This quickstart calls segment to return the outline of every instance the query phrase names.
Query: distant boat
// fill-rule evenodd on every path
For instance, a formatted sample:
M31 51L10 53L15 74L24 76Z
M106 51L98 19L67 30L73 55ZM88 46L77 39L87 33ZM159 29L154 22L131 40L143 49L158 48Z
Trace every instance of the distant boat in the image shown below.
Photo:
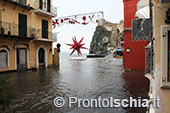
M116 49L113 54L113 57L118 58L123 58L123 53L121 49Z
M101 57L105 57L107 55L101 54L99 55L91 54L86 56L88 57L86 58L96 58Z

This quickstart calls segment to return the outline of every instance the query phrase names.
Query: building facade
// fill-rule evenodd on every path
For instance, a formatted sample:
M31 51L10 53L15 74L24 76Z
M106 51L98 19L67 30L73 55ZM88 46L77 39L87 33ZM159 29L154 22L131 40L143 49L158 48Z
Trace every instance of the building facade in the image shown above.
M153 73L146 74L145 76L149 78L150 82L150 89L149 93L150 99L159 97L160 99L160 107L156 108L154 108L152 103L151 103L149 111L149 113L169 113L170 111L170 106L169 108L170 102L170 1L168 0L151 0L151 4L153 4L151 8L152 10L151 15L152 13L152 17L151 19L153 24L152 28L153 28L153 51L154 54L153 59L154 63L153 68Z
M46 67L52 64L53 64L52 49L52 43L57 40L56 39L52 32L52 18L56 16L57 14L57 10L56 8L52 6L52 0L0 0L0 72L16 70L25 70L33 68Z
M145 38L137 39L133 39L132 22L136 19L135 14L137 10L137 4L139 0L123 0L124 4L124 55L123 59L124 63L124 68L127 69L145 69L145 51L144 47L148 44L148 40L143 39Z

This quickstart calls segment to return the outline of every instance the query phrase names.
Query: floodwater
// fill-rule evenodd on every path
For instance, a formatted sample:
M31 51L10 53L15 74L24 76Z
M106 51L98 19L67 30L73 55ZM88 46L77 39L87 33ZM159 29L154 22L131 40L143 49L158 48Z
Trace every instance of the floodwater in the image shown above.
M149 82L144 76L144 70L136 70L129 72L123 73L123 60L114 58L110 55L104 58L94 58L88 59L84 61L67 61L68 54L61 54L61 64L60 68L46 68L48 69L42 68L37 71L15 72L7 73L3 73L3 75L9 74L11 75L10 82L14 88L13 93L16 97L12 102L12 105L18 113L145 113L147 108L125 108L121 107L117 108L113 107L101 108L84 108L82 107L78 108L75 103L72 107L68 107L68 97L75 97L81 99L96 99L100 97L108 99L112 97L115 99L127 99L130 97L139 98L137 97L147 98ZM55 107L53 103L54 97L63 97L66 103L63 107L59 108Z

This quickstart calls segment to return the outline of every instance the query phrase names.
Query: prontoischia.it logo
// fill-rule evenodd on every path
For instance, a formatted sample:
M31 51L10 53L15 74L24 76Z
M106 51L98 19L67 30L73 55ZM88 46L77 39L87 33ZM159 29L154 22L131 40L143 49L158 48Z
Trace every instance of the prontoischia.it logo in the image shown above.
M112 97L111 97L107 99L106 99L99 97L96 99L79 99L75 97L68 97L68 107L71 107L76 104L78 108L79 107L84 107L88 108L86 107L93 108L100 108L115 107L115 108L123 106L121 107L149 107L149 106L152 101L152 107L160 107L160 101L159 97L153 99L147 100L149 99L143 99L140 97L139 97L136 99L135 99L131 97L128 99L115 99ZM62 107L66 104L65 101L62 97L56 97L54 100L54 105L57 107Z

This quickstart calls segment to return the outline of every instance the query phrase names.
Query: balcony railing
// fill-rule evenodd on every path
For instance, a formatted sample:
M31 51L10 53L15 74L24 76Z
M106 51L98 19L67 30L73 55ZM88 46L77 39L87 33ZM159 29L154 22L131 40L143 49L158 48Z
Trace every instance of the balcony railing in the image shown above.
M57 33L53 33L52 35L52 39L57 40L58 38Z
M6 2L11 4L15 5L14 9L17 7L15 6L19 6L25 9L32 10L34 9L30 6L31 5L27 3L27 0L2 0L5 1L4 5L5 7Z
M57 33L52 33L52 32L41 29L37 29L37 35L36 33L37 37L37 38L41 37L45 39L50 39L57 40Z
M32 27L20 28L18 24L16 24L5 22L0 21L0 35L5 35L18 37L35 38L39 38L52 39L57 40L57 36L54 32L54 35L53 33L49 31L45 31L41 29L37 29ZM21 31L25 31L25 33L22 32L21 34Z
M3 35L17 36L22 37L36 37L36 29L31 27L21 28L20 29L18 24L16 24L5 22L0 21L0 34ZM25 31L25 33L21 33L21 31Z
M51 6L51 13L54 13L52 14L57 15L57 7L53 6Z
M25 5L27 4L27 0L3 0L9 2L11 1L19 3Z
M47 39L52 39L52 32L47 31L42 29L37 29L37 37L41 37Z

